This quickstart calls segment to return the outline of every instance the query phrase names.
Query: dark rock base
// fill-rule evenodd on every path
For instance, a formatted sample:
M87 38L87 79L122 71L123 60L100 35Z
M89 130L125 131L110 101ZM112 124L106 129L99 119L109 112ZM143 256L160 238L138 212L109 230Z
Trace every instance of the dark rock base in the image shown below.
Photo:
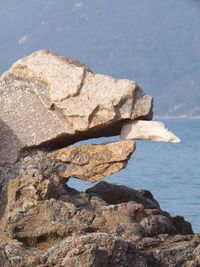
M133 267L148 266L152 267L177 266L195 267L200 266L200 234L193 234L190 223L186 222L183 217L171 217L169 213L160 209L159 205L150 192L145 190L136 190L123 186L119 186L101 182L85 192L79 192L67 186L56 177L45 179L39 175L36 177L26 177L13 179L1 188L1 197L0 208L1 212L0 245L0 266L5 267L15 266L24 267L32 266L49 267L53 266L86 267Z

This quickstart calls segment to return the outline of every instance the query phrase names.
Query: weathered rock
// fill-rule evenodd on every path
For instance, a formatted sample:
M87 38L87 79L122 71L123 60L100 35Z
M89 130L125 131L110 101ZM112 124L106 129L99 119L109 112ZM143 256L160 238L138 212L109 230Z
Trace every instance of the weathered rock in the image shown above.
M0 137L1 141L0 154L0 164L16 161L21 150L25 148L41 146L46 147L63 147L78 140L103 136L109 136L119 134L123 120L128 119L135 119L141 117L147 119L151 119L152 115L152 98L144 93L135 82L127 80L117 80L109 76L98 74L94 74L84 65L74 60L60 56L51 52L41 50L30 55L16 62L8 71L4 73L0 79Z
M0 252L2 266L9 267L60 267L64 266L69 267L100 267L98 266L107 267L140 267L147 266L149 257L140 251L131 243L114 236L104 233L92 233L77 237L69 237L65 239L57 245L44 252L26 248L16 241L12 243L0 240Z
M200 237L199 235L187 236L174 236L160 235L155 238L143 238L140 242L138 241L136 245L129 241L124 240L112 235L105 233L93 233L80 236L68 237L56 245L44 251L29 247L25 247L22 243L16 241L0 240L0 266L9 267L60 267L64 266L77 267L81 266L84 267L111 267L109 266L118 267L168 267L199 267L199 258L200 252L199 247Z
M67 238L56 247L47 251L42 257L42 262L44 262L44 266L55 266L94 267L111 267L109 266L117 267L124 266L135 267L139 267L146 266L147 262L147 257L142 253L137 250L134 245L117 237L104 233L92 233L84 236L73 238Z
M73 233L80 234L88 231L86 229L90 226L94 216L87 194L77 192L74 190L67 187L55 177L51 179L44 179L41 177L23 177L9 180L7 187L7 203L1 221L0 220L1 225L0 232L6 237L18 240L29 246L50 246Z
M105 244L105 254L108 255L114 251L107 249L115 244L116 236L125 241L126 247L121 247L121 241L114 247L120 261L122 253L124 256L124 261L129 261L129 256L127 256L127 243L134 244L133 255L135 250L142 254L147 262L160 262L156 266L160 266L168 260L174 262L173 255L174 248L179 263L182 259L184 263L189 260L186 254L181 252L185 246L190 253L200 244L200 237L192 235L191 225L182 219L176 219L172 217L166 212L161 210L158 204L150 192L142 190L141 192L121 186L113 185L103 182L88 190L87 193L79 192L68 187L55 176L50 179L45 179L41 177L24 177L13 179L8 181L6 198L4 212L0 221L0 235L2 240L8 240L10 252L5 254L5 245L0 246L0 256L3 262L9 259L10 266L15 266L14 263L19 260L24 264L18 266L26 266L25 261L31 264L27 266L63 266L55 264L54 257L57 262L68 261L76 262L79 256L83 254L83 257L79 258L87 266L91 266L84 260L95 259L99 259L99 251ZM81 254L75 252L76 245L83 249ZM156 251L160 249L163 253L163 258L158 255ZM21 244L15 242L10 246L13 239L18 240ZM108 259L109 264L114 259L110 255ZM179 248L180 240L184 241ZM181 257L179 260L179 249ZM108 190L104 192L106 186ZM39 253L42 249L42 255ZM89 237L81 237L86 235ZM93 233L93 235L87 235Z
M85 191L90 195L96 195L102 199L108 204L110 205L114 205L122 203L133 202L140 204L142 204L145 208L154 209L160 209L159 204L153 197L153 196L149 191L143 190L142 191L142 192L133 189L126 186L120 185L110 184L104 181L102 181L95 185L95 186L88 189Z
M60 172L58 168L57 175L66 178L74 177L90 181L91 182L97 182L105 177L117 172L125 167L131 155L135 149L135 143L128 141L122 141L102 144L96 145L85 145L65 148L52 153L51 152L49 156L57 161L63 162L66 166L61 165Z
M122 139L143 140L160 141L165 142L180 143L181 141L180 139L167 129L163 123L155 121L133 120L135 121L129 121L124 123L121 130L121 134L120 134Z
M53 152L44 151L37 148L26 151L22 154L19 160L14 164L10 164L0 165L0 191L4 186L4 181L18 177L40 177L40 176L51 179L52 176L57 176L61 179L65 178L66 183L69 177L78 177L76 178L87 180L91 182L97 181L107 176L119 171L126 166L131 155L135 149L135 143L129 140L107 143L96 145L84 145L72 147L68 147L64 149L56 150ZM1 194L0 196L0 211L1 209Z
M152 256L160 262L161 266L173 266L177 267L181 266L185 267L190 266L198 267L199 265L199 260L197 256L197 252L200 241L200 235L187 235L185 236L178 235L174 236L160 236L157 246L154 242L154 249L150 248L150 242L148 245L147 253Z
M178 229L179 233L184 235L189 234L191 234L192 233L191 228L191 224L188 222L186 222L183 216L177 216L173 217L173 225Z
M135 246L138 247L139 245L140 251L144 252L151 257L152 260L148 266L165 267L171 266L170 267L199 267L199 260L198 255L200 254L198 250L199 250L200 236L199 234L189 235L166 235L160 234L162 235L157 235L153 237L142 238L136 241L137 245Z
M31 248L27 249L23 246L24 245L16 240L12 240L4 239L0 238L0 266L3 267L28 267L28 266L32 267L40 266L36 264L40 263L39 262L39 253L33 249Z
M124 168L135 148L135 144L129 140L97 145L87 145L66 148L67 145L79 140L101 136L119 135L122 124L121 138L126 139L138 139L171 142L180 142L180 140L165 128L164 124L157 122L147 122L152 116L152 98L144 93L134 82L126 80L117 80L106 75L94 74L85 66L77 61L43 50L17 61L0 79L0 143L0 266L8 267L13 266L23 267L30 266L48 267L55 266L112 267L145 266L157 267L176 266L199 266L199 257L200 235L193 233L190 223L179 216L173 217L165 211L161 210L159 204L148 190L134 190L125 186L111 185L104 181L81 193L66 185L67 178L74 177L95 182Z

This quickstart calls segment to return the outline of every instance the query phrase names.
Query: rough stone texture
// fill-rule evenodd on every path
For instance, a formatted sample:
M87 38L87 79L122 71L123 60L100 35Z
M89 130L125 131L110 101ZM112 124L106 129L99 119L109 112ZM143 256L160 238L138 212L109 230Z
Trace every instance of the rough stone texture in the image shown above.
M71 266L96 267L102 266L109 267L111 266L116 267L124 266L136 267L145 266L147 262L146 257L140 252L131 244L118 238L108 234L104 233L93 233L87 235L76 238L69 238L64 240L60 245L56 247L52 250L48 250L42 258L44 258L45 264L44 266L54 266L56 263L59 266Z
M173 236L161 235L151 240L144 238L142 242L135 245L131 242L106 233L92 233L77 237L68 237L56 245L46 250L38 250L34 248L24 246L24 245L16 240L12 241L8 240L0 240L0 252L1 266L8 267L61 267L65 266L74 267L100 267L98 266L107 267L181 267L199 267L199 256L200 248L198 245L200 241L200 236L196 235L178 236Z
M49 249L43 253L34 249L28 250L19 243L10 244L10 242L0 241L0 256L2 256L1 263L6 267L15 266L28 267L32 266L43 267L54 267L52 266L61 267L65 266L68 267L100 267L98 266L107 267L140 267L147 266L148 258L145 254L136 249L134 245L129 242L122 240L121 239L105 233L93 233L78 237L70 237L65 239L57 245Z
M33 246L42 243L53 242L74 233L84 232L84 229L91 225L94 215L92 212L88 198L84 193L77 194L75 190L68 188L66 191L63 184L55 177L51 179L44 179L41 177L24 177L21 178L10 180L7 187L7 204L4 210L1 223L1 229L6 237L13 238ZM87 208L79 209L83 206L87 206Z
M105 182L101 182L92 188L88 189L86 193L70 188L56 176L46 179L41 176L36 177L22 177L7 181L7 189L4 195L4 206L0 222L0 234L1 238L0 245L0 262L5 266L46 266L83 266L87 267L98 266L112 267L143 266L163 267L170 266L199 266L199 255L200 235L194 235L190 224L181 217L172 217L166 212L161 210L157 202L149 191L143 190L137 191L124 186L112 185Z
M70 147L59 150L48 155L56 160L61 162L66 163L66 168L64 165L59 172L58 170L58 176L66 178L74 177L90 181L91 182L96 182L112 174L117 172L123 168L126 167L128 160L135 149L135 144L131 141L120 141L116 142L96 145L85 145L74 147Z
M37 260L38 256L38 252L31 248L27 249L24 247L22 243L15 240L1 239L0 237L0 266L3 267L22 267L35 266L33 267L39 266L36 264L40 261Z
M68 147L64 149L56 150L53 152L44 151L37 148L26 151L22 154L19 160L14 164L10 164L0 165L0 187L2 187L5 180L12 179L16 177L22 177L27 176L31 177L42 176L49 179L53 176L57 175L61 179L65 178L66 182L69 177L78 177L76 178L87 180L91 182L97 181L107 176L117 172L126 166L131 155L135 149L135 143L129 140L121 141L96 145L85 145L72 147ZM0 200L1 202L1 195Z
M16 161L21 150L28 147L43 146L52 148L66 145L82 139L93 138L99 136L109 136L119 134L123 120L133 119L142 117L146 119L151 119L152 115L152 98L144 93L135 82L127 80L118 80L108 76L99 74L94 74L84 65L74 60L60 56L54 53L43 50L34 53L16 62L8 71L4 73L0 79L0 137L1 141L0 152L0 164Z
M153 238L143 238L143 240L137 241L137 245L139 243L140 251L147 252L145 253L153 258L151 259L156 259L156 265L154 260L147 266L152 267L152 266L161 267L190 267L188 266L198 267L200 262L199 257L199 252L200 234L194 235L171 235L173 236L165 235L159 235Z
M94 187L92 187L86 190L86 194L87 193L91 195L96 195L102 199L108 204L110 205L114 205L122 203L126 203L131 201L136 203L141 204L147 208L154 209L160 209L159 204L153 197L153 196L150 191L144 190L135 190L126 186L120 185L110 184L104 181L97 183Z
M154 121L134 120L136 121L129 121L124 123L121 130L121 134L120 134L122 139L143 140L160 141L165 142L180 143L181 141L178 137L168 130L164 124L160 122Z

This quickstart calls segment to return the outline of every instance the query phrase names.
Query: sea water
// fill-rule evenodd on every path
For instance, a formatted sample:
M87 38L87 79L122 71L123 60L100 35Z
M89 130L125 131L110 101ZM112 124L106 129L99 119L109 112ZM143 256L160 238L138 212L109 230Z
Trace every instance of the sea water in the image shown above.
M158 200L162 209L168 211L172 216L179 215L184 216L185 219L191 222L194 232L200 232L200 120L162 120L177 136L181 138L182 142L181 144L177 144L145 141L137 141L137 147L125 169L105 179L108 182L116 184L122 184L135 189L146 189L151 191L156 199ZM68 185L80 190L84 190L89 187L95 185L76 179L70 179ZM90 143L100 143L118 140L117 136L110 138L102 138L79 142L79 144Z

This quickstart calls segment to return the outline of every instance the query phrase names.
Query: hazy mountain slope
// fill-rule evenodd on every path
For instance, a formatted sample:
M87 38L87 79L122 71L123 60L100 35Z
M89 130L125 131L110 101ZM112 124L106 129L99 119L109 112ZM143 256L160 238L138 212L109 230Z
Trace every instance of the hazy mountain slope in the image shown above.
M47 48L78 59L88 65L95 71L106 73L119 77L132 79L138 81L146 91L155 96L155 109L157 114L168 114L172 115L183 114L191 114L192 110L200 105L200 86L199 82L200 58L200 33L199 29L200 21L200 6L196 0L170 0L166 1L154 0L123 0L86 0L82 1L64 0L27 0L17 0L2 1L0 11L0 73L8 68L11 63L24 55L41 48ZM176 109L176 105L182 105L180 109ZM196 115L200 115L200 111L195 111Z

